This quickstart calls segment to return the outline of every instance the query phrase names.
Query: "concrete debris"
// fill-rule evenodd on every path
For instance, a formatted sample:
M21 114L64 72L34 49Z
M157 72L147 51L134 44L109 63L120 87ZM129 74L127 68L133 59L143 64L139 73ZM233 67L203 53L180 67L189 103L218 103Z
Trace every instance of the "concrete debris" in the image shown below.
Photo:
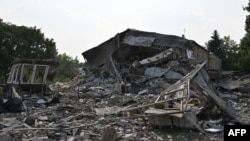
M169 69L164 69L157 67L149 67L151 68L147 68L146 67L145 72L144 74L148 76L155 77L160 77L166 73L166 71L167 73Z
M24 104L27 108L16 113L11 113L4 111L1 115L0 128L1 126L0 140L87 140L103 141L110 140L137 140L141 141L160 140L210 140L223 138L220 133L223 132L222 127L226 124L241 124L250 123L249 116L249 93L243 93L243 88L249 84L247 77L237 77L237 83L242 82L236 87L227 87L225 83L220 83L220 78L217 81L211 80L207 71L207 65L209 53L193 41L176 36L140 31L128 29L96 47L84 52L83 55L87 62L84 67L85 73L72 79L72 81L65 83L58 82L45 87L56 96L56 98L40 93L31 94L30 91L22 92L21 98ZM233 78L224 78L222 73L221 80L228 81ZM173 132L172 128L177 128L179 133ZM22 97L28 93L30 97ZM33 91L33 86L28 88ZM14 93L14 89L9 89ZM212 135L206 132L212 132Z

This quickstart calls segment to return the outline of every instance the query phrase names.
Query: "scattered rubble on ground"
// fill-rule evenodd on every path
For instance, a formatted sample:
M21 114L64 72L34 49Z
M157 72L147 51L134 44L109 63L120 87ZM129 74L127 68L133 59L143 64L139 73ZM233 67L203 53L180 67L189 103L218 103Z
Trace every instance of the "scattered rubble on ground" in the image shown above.
M65 83L58 82L47 86L53 93L53 100L48 101L45 91L30 93L30 99L22 99L22 103L25 108L20 112L8 112L6 111L1 114L1 124L0 140L16 140L33 141L48 140L87 141L91 140L96 141L133 140L143 141L160 140L222 140L223 136L223 124L250 124L249 98L250 78L247 74L234 78L231 76L223 77L217 81L211 81L206 70L207 60L197 60L192 57L192 44L194 43L189 40L172 36L163 36L152 34L140 34L133 31L118 35L97 47L83 53L87 62L84 68L84 75L78 75L69 82ZM174 133L168 130L177 131Z

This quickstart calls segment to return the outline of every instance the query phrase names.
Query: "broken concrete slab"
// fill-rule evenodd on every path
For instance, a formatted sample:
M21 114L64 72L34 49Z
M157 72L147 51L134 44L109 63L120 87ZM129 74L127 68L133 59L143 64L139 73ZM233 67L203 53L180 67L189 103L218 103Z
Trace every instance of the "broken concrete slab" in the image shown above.
M169 71L164 74L164 76L166 79L170 79L171 81L171 79L176 80L178 80L182 78L184 76L179 73L169 70Z
M165 68L167 69L156 67L150 67L145 69L145 73L144 74L148 76L155 77L160 77L169 71L170 68Z

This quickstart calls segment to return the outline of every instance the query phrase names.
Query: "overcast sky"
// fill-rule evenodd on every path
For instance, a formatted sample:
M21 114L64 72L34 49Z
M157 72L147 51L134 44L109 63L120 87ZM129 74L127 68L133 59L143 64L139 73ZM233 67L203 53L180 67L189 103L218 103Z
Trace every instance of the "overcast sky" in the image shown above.
M77 56L80 61L84 61L81 53L100 44L114 36L116 34L130 28L140 30L180 36L185 33L186 38L194 40L203 47L207 41L211 39L212 32L216 29L221 37L225 36L229 36L238 43L245 33L244 28L245 22L245 18L248 13L242 9L248 4L248 0L0 0L0 17L5 22L10 22L17 25L22 25L32 27L36 26L44 33L47 38L53 38L56 44L59 53L65 53L74 58Z

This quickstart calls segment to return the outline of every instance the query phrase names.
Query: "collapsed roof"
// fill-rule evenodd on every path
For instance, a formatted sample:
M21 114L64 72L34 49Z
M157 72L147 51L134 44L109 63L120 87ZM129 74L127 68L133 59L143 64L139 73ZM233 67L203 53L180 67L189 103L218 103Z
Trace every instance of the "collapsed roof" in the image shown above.
M127 29L127 30L117 34L113 37L99 45L86 51L82 53L83 56L86 60L86 65L85 67L89 68L93 68L104 64L108 62L111 54L119 49L121 49L121 51L124 46L127 49L129 49L128 47L132 47L131 49L140 47L142 48L140 51L142 54L143 48L148 48L148 49L161 51L165 50L169 48L178 48L187 49L191 50L192 45L195 44L199 46L195 41L186 39L178 36L172 35L166 35L153 32L148 32L131 29Z

